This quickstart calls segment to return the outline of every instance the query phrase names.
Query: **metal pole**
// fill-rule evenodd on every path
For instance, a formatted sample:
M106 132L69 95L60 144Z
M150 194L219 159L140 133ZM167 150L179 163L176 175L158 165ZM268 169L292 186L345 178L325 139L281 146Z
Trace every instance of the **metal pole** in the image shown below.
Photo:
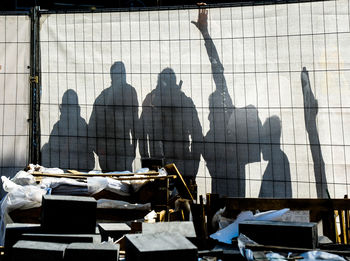
M39 117L40 109L40 51L39 30L40 26L39 15L39 7L33 7L31 11L31 42L30 49L31 47L30 69L30 102L31 106L30 111L30 117L29 121L30 125L30 132L29 136L30 140L29 145L29 162L35 164L40 163L40 119Z

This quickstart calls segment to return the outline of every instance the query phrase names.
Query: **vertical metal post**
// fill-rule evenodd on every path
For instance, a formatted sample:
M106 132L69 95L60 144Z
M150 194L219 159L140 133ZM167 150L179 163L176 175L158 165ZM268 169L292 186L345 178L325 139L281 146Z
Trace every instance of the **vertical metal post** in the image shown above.
M40 28L39 13L39 7L33 7L31 11L31 28L30 63L30 117L29 121L30 127L29 126L30 131L29 136L30 139L29 144L29 162L35 164L40 163L40 120L39 116L40 110L40 53L39 28Z

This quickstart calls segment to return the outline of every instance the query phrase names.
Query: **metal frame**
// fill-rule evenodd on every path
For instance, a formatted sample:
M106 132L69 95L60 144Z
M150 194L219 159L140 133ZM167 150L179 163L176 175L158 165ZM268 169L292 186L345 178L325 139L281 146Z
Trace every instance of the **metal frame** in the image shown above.
M99 9L99 8L89 10L85 9L80 9L58 10L39 10L40 14L60 14L81 13L93 13L116 12L133 12L152 11L156 11L179 10L187 9L210 8L218 8L229 7L252 6L270 5L283 4L301 3L308 2L320 2L333 1L331 0L274 0L256 1L252 0L250 1L246 1L227 3L208 4L204 6L190 5L168 6L139 7L125 8L103 8Z
M30 59L30 113L28 121L29 125L29 163L39 164L41 163L40 142L40 106L41 84L41 67L40 44L40 16L43 14L60 14L83 13L93 13L116 12L130 12L153 11L181 10L186 9L211 8L233 7L246 6L254 6L267 5L284 4L308 2L318 2L331 1L329 0L268 0L266 1L246 1L229 3L215 4L209 4L205 6L190 5L174 6L147 7L125 8L107 8L86 10L42 10L37 6L32 8L30 12L26 11L4 11L0 12L0 15L26 15L30 16L31 22Z
M40 64L40 18L39 7L34 7L31 11L31 32L30 71L30 108L30 128L29 159L29 163L40 163L40 102L41 77L40 74L41 69Z

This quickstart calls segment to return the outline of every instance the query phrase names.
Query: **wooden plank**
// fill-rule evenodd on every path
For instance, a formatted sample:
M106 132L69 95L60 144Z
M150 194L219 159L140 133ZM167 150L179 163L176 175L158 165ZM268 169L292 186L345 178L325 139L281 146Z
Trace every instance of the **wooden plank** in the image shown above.
M96 174L88 173L82 173L75 171L70 170L71 172L67 171L70 173L57 174L53 173L47 173L35 171L32 173L30 173L34 176L42 176L61 177L69 177L73 176L80 177L90 177L94 176L105 177L117 177L126 176L145 175L159 175L159 172L155 171L151 171L143 173L100 173Z
M168 174L175 175L180 179L180 181L183 185L183 187L177 187L178 191L179 190L181 196L187 199L194 201L194 199L188 187L181 174L178 170L175 164L171 163L173 164L169 164L164 167ZM181 195L182 193L182 191L184 191L184 195Z
M344 215L342 210L338 210L339 219L340 225L340 235L341 243L344 244L346 243L345 234L346 236L345 229Z
M165 176L155 176L137 177L132 177L134 176L128 177L110 177L116 180L154 180L158 179L160 180L171 179L175 179L178 177L175 175L169 175ZM48 176L46 175L43 176L50 177L68 178L75 179L85 179L89 177L71 175L69 176L61 176L58 174L53 174ZM35 175L38 182L39 181L44 177L40 175L39 175ZM94 177L93 175L92 177Z
M150 180L157 179L161 180L170 179L175 179L178 177L175 175L168 175L166 176L156 176L140 177L116 177L113 179L120 180Z

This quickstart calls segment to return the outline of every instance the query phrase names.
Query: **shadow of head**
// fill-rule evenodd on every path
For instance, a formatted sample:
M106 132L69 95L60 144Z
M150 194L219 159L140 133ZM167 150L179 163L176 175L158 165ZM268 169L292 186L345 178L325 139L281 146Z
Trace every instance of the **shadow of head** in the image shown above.
M180 89L180 86L176 84L176 76L174 71L170 68L166 68L162 70L162 72L158 75L158 79L157 88L159 88L163 91L168 90L174 89L172 90Z
M126 83L126 73L124 63L120 61L119 61L117 62L116 62L111 66L110 71L112 83L114 83L121 84Z
M281 130L282 128L281 121L279 117L275 115L268 118L267 118L262 127L262 144L263 142L262 148L261 148L264 160L268 160L272 157L271 152L271 146L269 145L276 145L278 146L273 146L272 150L276 147L280 147Z
M80 113L80 107L79 105L77 93L73 90L72 89L68 89L64 94L62 97L62 101L60 105L60 111L62 114L75 111L76 112Z

